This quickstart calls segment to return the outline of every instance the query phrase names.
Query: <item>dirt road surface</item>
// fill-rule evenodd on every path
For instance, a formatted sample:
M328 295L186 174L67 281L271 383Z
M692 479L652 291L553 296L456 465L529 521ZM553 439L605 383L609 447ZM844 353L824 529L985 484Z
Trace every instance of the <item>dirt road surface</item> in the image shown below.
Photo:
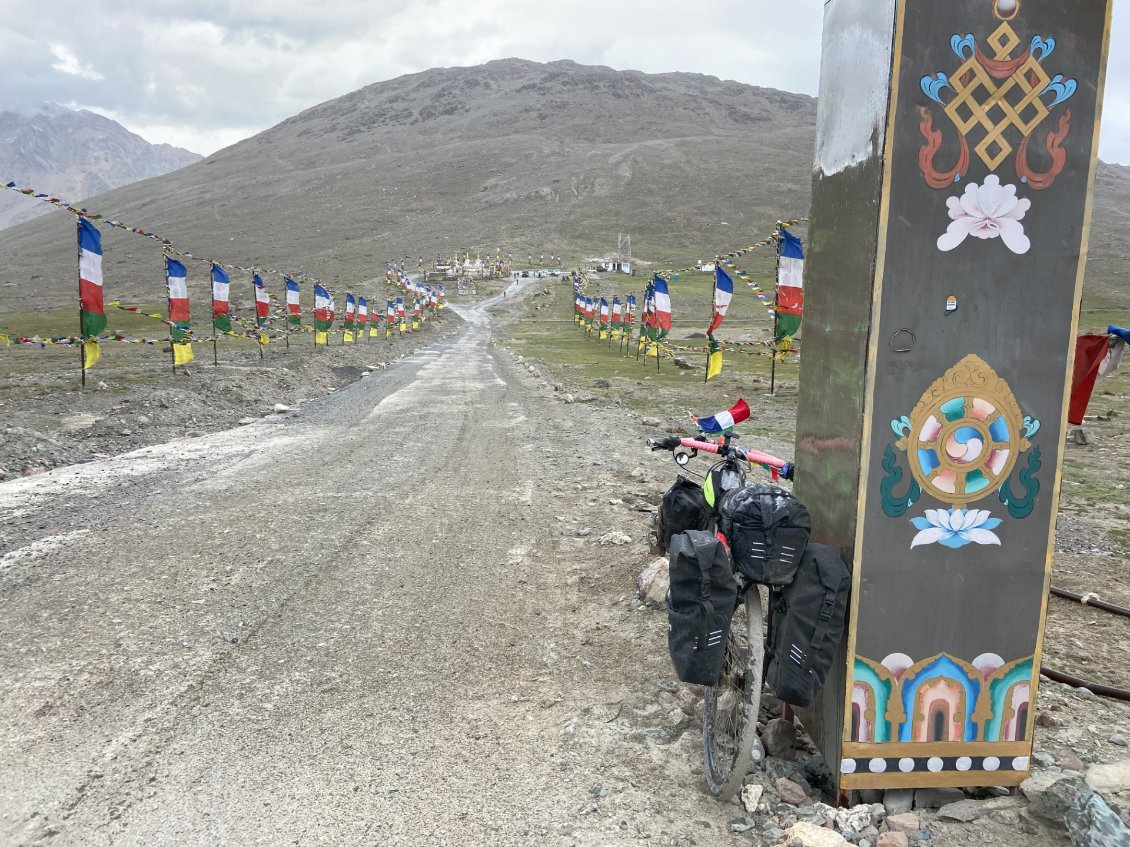
M466 330L301 410L230 430L0 484L0 674L0 843L7 845L423 845L628 844L646 836L654 844L736 843L725 825L738 809L719 805L701 790L697 736L661 681L671 678L661 643L662 616L640 614L624 590L644 550L648 514L628 508L636 491L654 490L666 474L641 448L637 467L608 464L600 439L639 444L637 419L597 419L588 408L562 404L544 382L490 344L489 316L482 307L465 310ZM608 530L628 535L632 544L611 544Z

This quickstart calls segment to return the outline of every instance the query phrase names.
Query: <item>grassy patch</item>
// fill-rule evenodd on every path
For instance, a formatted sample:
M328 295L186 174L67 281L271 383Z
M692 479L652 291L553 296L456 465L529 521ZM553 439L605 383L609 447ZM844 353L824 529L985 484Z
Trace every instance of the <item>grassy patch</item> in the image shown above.
M771 361L764 347L750 345L750 353L726 352L723 373L705 384L705 351L678 348L704 347L713 285L713 274L691 273L670 284L676 326L669 337L676 355L691 367L682 369L670 358L637 357L635 347L598 339L597 333L587 334L574 323L572 285L558 281L546 281L550 294L538 293L523 302L521 317L502 330L507 345L579 394L614 399L642 414L675 417L715 412L728 406L743 395L753 408L753 416L741 431L791 443L793 436L792 424L781 416L795 413L796 387L799 365L796 355L777 365L777 396L769 397ZM751 296L735 296L719 337L725 341L754 342L771 338L771 320L759 300ZM634 292L641 304L644 278L610 274L589 283L587 296L612 298ZM696 327L685 315L702 312L701 324Z

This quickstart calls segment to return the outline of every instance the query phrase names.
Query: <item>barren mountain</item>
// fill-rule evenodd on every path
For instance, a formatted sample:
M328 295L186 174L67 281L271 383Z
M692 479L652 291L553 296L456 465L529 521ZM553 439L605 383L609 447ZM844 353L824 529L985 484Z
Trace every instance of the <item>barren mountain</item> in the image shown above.
M187 168L107 193L87 203L91 209L158 233L193 255L313 275L330 283L373 276L390 257L437 255L461 248L559 254L568 258L613 250L617 232L630 233L636 256L662 263L700 258L748 244L767 233L776 219L808 213L816 106L814 98L695 74L648 74L562 62L541 63L510 59L469 68L435 69L373 85L317 106ZM17 292L34 291L36 304L67 305L75 298L73 226L64 213L5 232L0 239L0 308L12 305ZM1102 296L1130 301L1125 291L1107 296L1126 252L1124 219L1130 195L1130 169L1110 166L1100 174L1091 267L1103 268ZM132 300L162 300L160 245L105 227L107 293ZM205 274L190 267L189 287L205 285Z
M201 159L201 155L166 144L151 144L114 121L88 111L75 111L53 104L46 104L32 112L0 111L0 175L21 185L56 194L72 202L93 196L138 180L165 174ZM0 229L44 214L50 207L0 192Z

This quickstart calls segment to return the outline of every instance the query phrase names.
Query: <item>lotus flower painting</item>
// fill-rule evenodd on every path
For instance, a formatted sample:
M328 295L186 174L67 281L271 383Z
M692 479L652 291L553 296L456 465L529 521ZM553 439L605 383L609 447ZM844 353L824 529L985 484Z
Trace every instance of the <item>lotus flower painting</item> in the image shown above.
M1016 254L1024 254L1030 249L1030 242L1020 222L1031 205L1031 200L1016 197L1016 185L1001 185L998 177L990 173L981 185L974 183L967 184L964 193L959 197L950 197L946 200L951 221L946 232L937 239L937 247L943 251L952 250L962 244L968 236L987 240L999 237L1006 247Z

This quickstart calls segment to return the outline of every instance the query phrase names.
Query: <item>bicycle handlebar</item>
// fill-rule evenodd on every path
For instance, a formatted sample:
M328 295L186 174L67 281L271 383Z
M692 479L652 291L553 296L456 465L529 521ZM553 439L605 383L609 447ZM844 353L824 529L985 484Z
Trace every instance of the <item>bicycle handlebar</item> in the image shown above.
M724 456L735 455L751 464L757 464L771 469L787 480L793 480L795 468L793 463L754 449L745 449L723 443L673 436L660 439L648 439L647 444L653 451L662 450L672 451L678 447Z

